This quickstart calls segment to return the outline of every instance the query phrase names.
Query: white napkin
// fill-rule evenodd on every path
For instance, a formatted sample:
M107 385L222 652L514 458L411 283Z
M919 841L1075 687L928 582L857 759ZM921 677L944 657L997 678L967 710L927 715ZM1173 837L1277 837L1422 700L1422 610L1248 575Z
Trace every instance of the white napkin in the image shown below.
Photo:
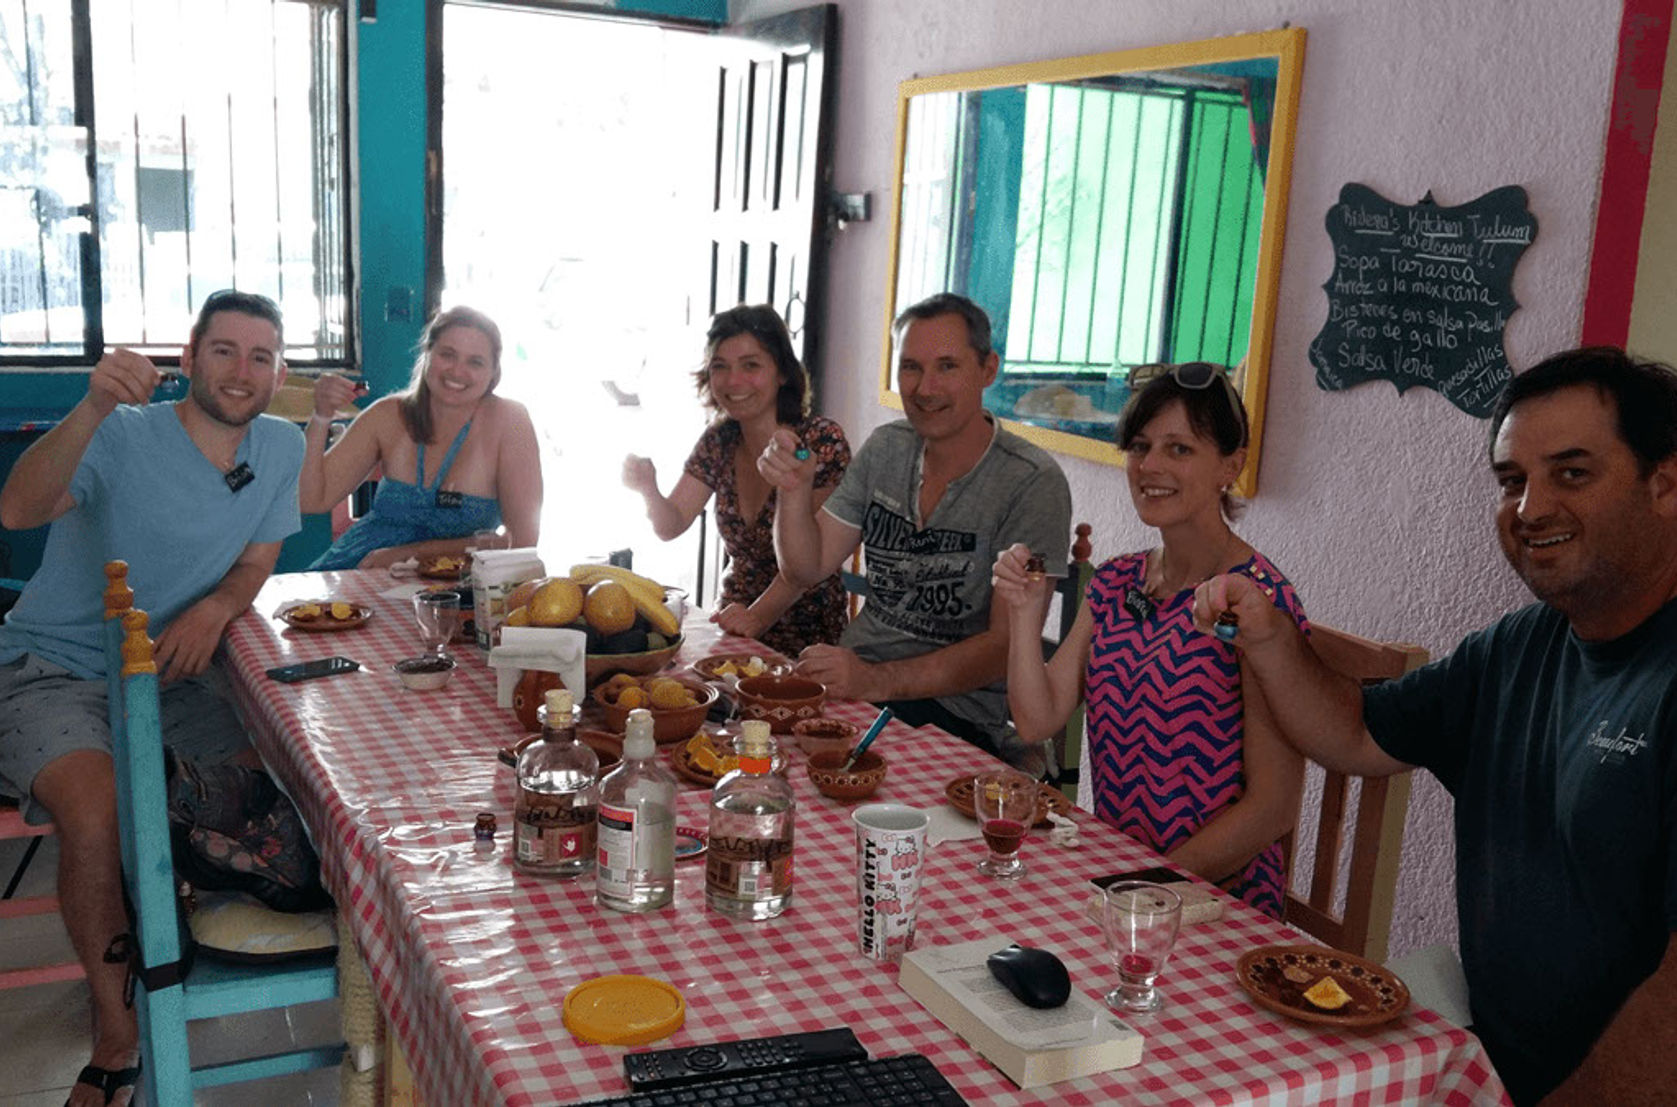
M585 673L586 636L583 632L567 628L510 627L502 626L501 643L489 651L488 664L497 671L497 706L511 709L513 693L523 671L536 670L557 673L579 703L586 692Z
M938 845L944 842L977 839L983 836L976 820L963 815L947 804L926 808L929 820L927 836L930 845Z

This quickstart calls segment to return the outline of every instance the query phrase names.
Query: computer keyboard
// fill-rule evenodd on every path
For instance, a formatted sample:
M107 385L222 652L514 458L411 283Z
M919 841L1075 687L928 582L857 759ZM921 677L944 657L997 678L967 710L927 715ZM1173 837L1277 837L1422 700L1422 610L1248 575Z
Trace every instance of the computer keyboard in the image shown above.
M961 1107L966 1103L928 1059L917 1053L892 1057L794 1069L655 1090L627 1096L588 1101L583 1107L813 1107Z

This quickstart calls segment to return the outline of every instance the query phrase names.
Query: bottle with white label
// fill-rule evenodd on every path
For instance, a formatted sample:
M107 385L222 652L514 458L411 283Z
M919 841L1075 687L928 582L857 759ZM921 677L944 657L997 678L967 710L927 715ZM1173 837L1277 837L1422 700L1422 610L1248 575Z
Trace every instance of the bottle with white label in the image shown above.
M541 714L542 740L530 743L519 756L514 832L514 860L520 869L533 875L574 879L594 867L598 784L598 758L591 748L577 739L576 729L580 713L567 689L548 690Z
M598 814L596 897L598 905L626 912L644 912L667 906L673 901L676 779L657 756L651 711L641 708L632 710L627 718L622 763L601 780Z
M792 903L794 791L785 777L772 771L777 746L766 720L746 720L734 745L739 756L739 768L724 775L714 788L711 803L706 875L706 896L708 907L726 915L760 921L780 916Z

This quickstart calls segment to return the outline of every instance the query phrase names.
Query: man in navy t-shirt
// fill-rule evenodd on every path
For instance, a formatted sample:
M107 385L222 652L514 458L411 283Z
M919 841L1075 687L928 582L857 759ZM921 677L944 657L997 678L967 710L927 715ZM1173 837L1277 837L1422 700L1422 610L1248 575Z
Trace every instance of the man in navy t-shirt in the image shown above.
M21 798L26 818L56 823L60 841L59 885L63 917L90 984L95 1021L94 1053L71 1095L70 1104L126 1103L136 1076L137 1025L123 998L127 964L103 956L128 927L123 902L101 632L104 562L126 559L138 607L148 611L161 680L164 730L170 744L198 758L227 757L246 744L236 718L207 671L227 624L247 609L275 565L282 540L300 527L296 489L304 445L298 427L262 414L285 376L280 310L263 296L225 290L207 298L180 359L190 393L177 403L150 404L160 374L148 357L124 348L107 353L92 370L87 394L66 417L21 456L0 493L0 522L9 530L51 525L42 564L0 629L0 791Z
M1324 668L1288 621L1243 577L1220 577L1200 587L1195 618L1208 628L1227 609L1239 616L1238 642L1288 740L1315 760L1340 771L1377 777L1423 766L1455 797L1456 873L1462 954L1474 1024L1516 1103L1669 1103L1677 1083L1677 777L1677 372L1607 347L1559 353L1509 382L1492 416L1490 462L1501 492L1496 523L1504 554L1539 601L1467 637L1452 655L1388 684L1364 690Z

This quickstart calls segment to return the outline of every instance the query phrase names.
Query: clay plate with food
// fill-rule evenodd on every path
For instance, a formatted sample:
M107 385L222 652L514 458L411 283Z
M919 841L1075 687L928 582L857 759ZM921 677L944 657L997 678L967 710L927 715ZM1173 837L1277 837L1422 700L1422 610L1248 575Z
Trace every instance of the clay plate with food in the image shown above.
M419 577L434 580L457 581L467 572L469 565L468 559L446 556L421 559L416 570Z
M702 730L687 741L669 748L669 761L672 769L680 779L688 783L711 788L729 771L738 766L738 758L725 748L732 737L725 733L716 737ZM784 775L789 764L783 751L777 751L773 764L774 771Z
M279 612L279 618L289 626L295 629L312 632L328 632L349 630L360 626L367 621L372 612L366 607L341 601L322 600L299 603L290 606Z
M1389 969L1362 958L1327 947L1303 945L1267 946L1246 952L1236 965L1236 979L1258 1007L1307 1023L1350 1029L1376 1027L1401 1015L1409 1006L1410 994L1405 984Z
M602 775L621 764L623 737L610 732L591 728L578 728L577 739L592 749L599 760L599 770ZM531 734L521 739L514 745L500 748L497 752L498 759L502 764L516 768L519 755L532 743L541 739L541 734Z
M779 667L787 666L789 662L779 654L766 650L759 653L728 653L712 655L700 659L691 665L692 670L703 679L710 682L724 682L731 685L741 678L769 674Z
M1057 789L1044 783L1040 790L1035 820L1032 825L1037 828L1046 828L1052 825L1048 819L1050 813L1070 818L1075 804ZM974 817L973 792L973 773L949 781L945 788L946 801L958 811L969 818Z

